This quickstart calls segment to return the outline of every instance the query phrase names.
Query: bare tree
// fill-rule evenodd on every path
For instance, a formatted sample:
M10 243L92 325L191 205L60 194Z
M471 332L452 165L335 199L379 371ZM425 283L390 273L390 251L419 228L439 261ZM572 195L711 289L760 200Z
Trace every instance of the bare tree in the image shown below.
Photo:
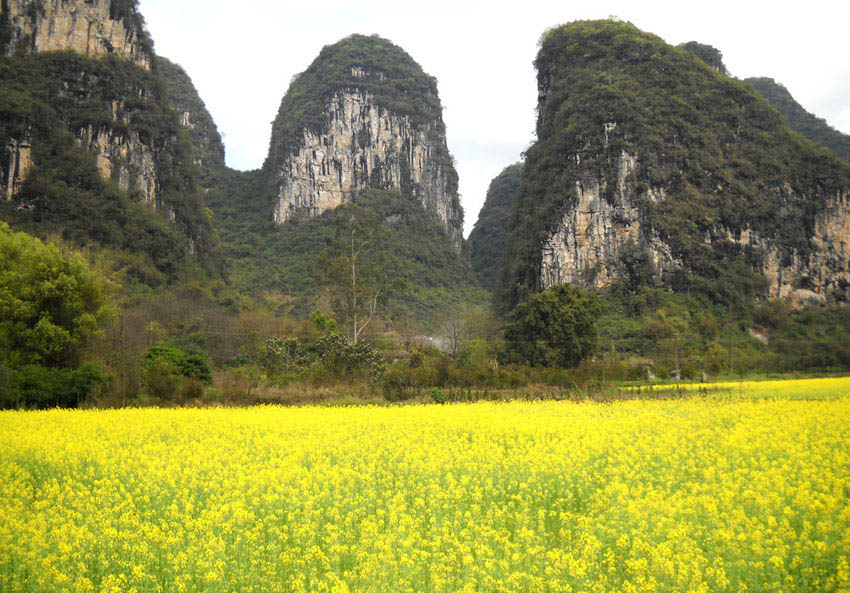
M375 212L352 204L347 204L335 209L333 224L334 230L326 248L317 259L319 270L319 281L327 289L332 307L338 319L345 327L347 340L357 343L363 333L373 320L378 310L397 287L401 280L395 260L387 252L389 229Z

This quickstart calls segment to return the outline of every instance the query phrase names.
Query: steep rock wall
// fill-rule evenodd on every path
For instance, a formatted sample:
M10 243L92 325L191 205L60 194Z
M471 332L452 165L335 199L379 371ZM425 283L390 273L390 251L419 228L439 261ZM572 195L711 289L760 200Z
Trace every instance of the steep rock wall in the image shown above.
M10 54L15 52L34 53L62 50L71 50L92 58L97 58L113 54L129 60L148 71L151 67L152 47L132 2L114 0L2 0L2 26L6 28L4 53Z
M138 196L139 200L153 208L157 207L158 192L156 162L154 150L142 141L137 131L118 131L114 128L89 126L78 131L77 144L96 155L98 171L104 179L112 179L125 191Z
M456 206L456 196L451 195L448 172L445 166L444 153L436 154L445 144L445 136L441 129L433 125L414 126L407 117L391 113L377 104L369 92L357 90L335 92L326 105L327 122L322 132L304 129L302 145L277 165L277 202L274 213L275 221L281 223L296 215L316 216L352 199L357 191L369 188L397 190L416 199L442 222L455 244L460 245L462 239L461 216Z
M670 273L687 266L647 221L647 212L664 201L677 199L675 192L661 187L649 187L639 190L635 181L643 176L638 158L623 151L617 161L615 190L610 192L605 179L586 171L575 182L575 194L571 199L571 203L542 245L539 278L542 290L562 282L602 288L622 279L624 255L639 252L645 255L656 282L664 284ZM751 250L759 258L758 272L764 276L767 286L764 296L784 299L800 306L823 304L831 297L843 294L850 285L850 205L846 190L826 199L827 205L815 218L810 248L803 253L796 249L785 247L780 239L769 237L750 227L734 230L719 223L706 233L703 243L707 246L725 241L735 245L740 251ZM788 183L765 194L781 194L788 203L806 202L809 198L796 193ZM616 126L608 123L605 130L606 137ZM580 156L573 157L580 165Z
M32 142L31 131L26 131L17 138L13 138L9 141L7 146L8 166L4 174L1 162L0 165L0 176L2 176L4 183L6 200L12 200L18 193L32 165Z
M637 167L637 158L623 151L618 159L616 185L613 197L609 197L607 182L600 177L588 174L575 181L575 203L564 214L542 246L540 273L540 286L545 289L560 283L580 284L602 288L619 279L622 258L630 250L640 250L647 254L654 274L659 281L663 281L664 273L675 269L681 265L673 256L670 247L642 222L642 216L631 180ZM663 188L648 189L649 196L664 196ZM580 158L577 154L574 159L580 164ZM609 125L605 132L613 128Z

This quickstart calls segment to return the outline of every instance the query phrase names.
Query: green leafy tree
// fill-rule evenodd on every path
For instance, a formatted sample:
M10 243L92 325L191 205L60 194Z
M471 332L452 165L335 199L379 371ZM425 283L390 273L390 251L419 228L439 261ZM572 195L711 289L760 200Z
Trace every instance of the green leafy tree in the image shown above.
M142 366L147 370L156 367L166 367L174 374L189 378L193 378L205 383L212 383L212 374L208 359L198 354L187 353L177 348L162 346L152 346L146 354Z
M27 365L38 365L55 368L78 367L83 348L89 339L98 333L100 322L107 313L107 303L103 287L80 255L64 256L55 245L47 244L25 233L12 231L7 224L0 222L0 362L12 368Z
M541 293L533 295L528 301L517 306L513 314L513 320L505 328L506 351L510 360L537 366L573 367L593 353L596 347L596 335L595 322L602 310L595 293L568 285L556 285Z
M332 307L340 322L344 325L347 339L355 344L359 341L363 332L373 320L377 312L391 294L398 289L402 281L398 274L394 259L386 252L390 232L379 215L373 211L351 204L345 204L334 211L333 232L325 250L319 255L317 261L320 272L319 282L327 290Z

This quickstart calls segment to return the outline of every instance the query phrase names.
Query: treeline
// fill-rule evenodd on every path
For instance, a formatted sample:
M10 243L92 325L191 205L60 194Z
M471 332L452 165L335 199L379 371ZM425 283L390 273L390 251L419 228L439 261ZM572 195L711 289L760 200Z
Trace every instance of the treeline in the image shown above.
M447 401L530 396L560 397L628 383L676 379L689 380L769 373L846 371L850 366L850 309L835 307L794 312L778 300L753 305L748 316L733 315L699 297L680 295L652 287L631 291L623 285L598 293L560 285L533 297L505 320L496 317L487 303L449 309L430 337L419 335L419 328L380 314L355 343L336 319L342 310L295 315L290 298L269 293L261 300L248 299L221 282L186 283L156 292L128 291L99 252L76 253L59 239L49 244L0 224L0 408L166 405L244 405L258 403L313 403L321 401Z

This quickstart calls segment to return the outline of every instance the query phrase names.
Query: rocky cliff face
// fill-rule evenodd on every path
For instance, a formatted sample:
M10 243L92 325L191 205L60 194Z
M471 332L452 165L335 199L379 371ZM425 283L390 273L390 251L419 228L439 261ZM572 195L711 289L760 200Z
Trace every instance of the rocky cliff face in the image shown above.
M2 0L0 20L4 53L41 53L49 51L68 50L93 58L115 55L131 61L142 68L150 69L153 55L151 43L143 27L143 21L135 9L135 1L126 0Z
M154 66L152 49L134 0L49 0L37 1L3 0L0 18L0 63L0 88L5 89L0 98L0 145L7 147L7 156L0 164L7 200L17 200L17 210L45 227L59 223L66 234L80 241L101 241L130 250L145 250L169 279L175 277L183 251L197 256L209 270L218 265L209 259L215 250L213 234L197 184L191 143L179 114L171 107L163 78ZM139 211L131 202L140 203L162 215ZM134 240L128 227L140 228ZM92 180L90 172L100 177L103 183ZM183 249L173 244L182 239ZM115 226L124 226L125 236Z
M544 289L561 283L579 284L601 288L617 281L621 273L621 259L631 251L640 250L646 254L653 269L662 281L664 274L682 265L674 257L670 248L644 223L632 180L637 166L636 157L623 151L615 160L616 178L613 189L603 176L585 175L575 181L576 203L562 215L542 245L540 267L540 286ZM664 197L664 188L651 188L646 191L654 201ZM607 124L606 132L613 128L615 124Z
M26 128L16 137L10 138L7 145L8 165L5 173L0 163L0 176L5 183L5 199L10 202L19 192L32 165L32 128Z
M375 37L352 36L324 50L307 71L297 77L284 100L273 131L272 147L266 166L275 177L274 218L279 224L298 216L313 217L354 199L358 192L367 189L394 190L420 203L423 208L439 219L458 249L462 241L462 215L457 193L457 176L448 152L435 81L426 75L408 55L388 41Z
M506 258L508 284L499 298L505 311L534 292L562 282L602 288L616 282L661 284L675 290L699 291L726 303L736 299L779 297L808 304L850 298L850 253L848 242L850 167L801 139L749 86L711 71L687 53L627 24L600 21L568 24L548 32L537 59L539 94L538 141L530 148L512 222L512 237Z

